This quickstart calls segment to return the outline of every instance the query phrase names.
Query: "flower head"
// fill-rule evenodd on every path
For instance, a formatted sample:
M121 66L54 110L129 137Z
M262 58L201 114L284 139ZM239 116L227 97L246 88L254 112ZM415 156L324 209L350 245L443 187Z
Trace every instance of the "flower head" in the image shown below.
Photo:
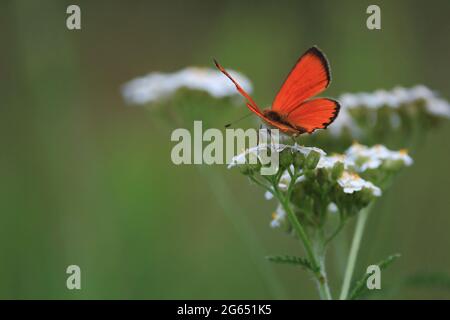
M334 154L330 156L322 156L319 161L317 167L318 168L332 169L338 162L340 162L344 165L344 169L347 169L355 165L354 160L350 158L343 154Z
M144 104L154 102L167 97L174 93L181 88L204 91L210 94L212 97L219 98L236 95L235 87L217 70L206 68L188 67L179 71L171 73L166 73L154 72L142 77L134 79L123 85L122 89L122 93L126 101L130 104ZM230 73L241 85L247 92L251 92L252 87L250 80L240 73L231 70Z
M371 191L373 195L378 197L381 196L381 189L376 186L372 183L363 179L355 173L351 173L344 171L341 177L337 181L339 185L343 188L344 193L352 194L356 192L360 191L364 189L367 189Z
M384 162L389 160L396 161L401 161L403 165L408 166L412 165L413 161L411 157L408 154L406 150L394 151L390 150L384 146L379 144L372 147L368 147L357 143L354 143L345 153L348 159L351 159L356 165L357 171L361 172L365 171L369 169L375 169L381 166Z
M228 169L232 168L236 166L247 164L256 164L258 160L262 160L263 155L267 154L268 151L275 152L280 152L286 148L286 145L278 144L261 144L244 150L239 154L233 157L228 165Z
M411 88L396 87L390 91L386 90L377 90L373 92L347 93L341 95L338 100L342 103L340 113L334 123L330 126L328 131L332 136L341 137L341 134L348 131L354 139L364 140L369 136L377 134L373 130L377 128L384 131L389 130L389 127L396 129L400 128L403 124L408 128L408 121L415 117L434 118L450 118L450 104L445 100L439 97L437 93L422 85L418 85Z

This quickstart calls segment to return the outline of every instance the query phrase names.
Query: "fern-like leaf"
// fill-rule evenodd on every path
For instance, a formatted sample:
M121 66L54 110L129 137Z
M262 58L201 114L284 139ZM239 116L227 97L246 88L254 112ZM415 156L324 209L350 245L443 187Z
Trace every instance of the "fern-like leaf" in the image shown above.
M348 298L352 300L356 299L361 296L368 291L367 287L366 286L367 279L369 278L370 274L366 274L358 281L357 281L351 292ZM389 256L385 259L381 261L376 264L381 269L379 270L384 270L398 258L400 257L400 254L394 254Z
M308 259L300 257L294 256L285 255L283 256L267 256L266 259L270 261L275 263L286 264L301 266L302 267L313 272L314 272L318 271L314 269L311 263Z

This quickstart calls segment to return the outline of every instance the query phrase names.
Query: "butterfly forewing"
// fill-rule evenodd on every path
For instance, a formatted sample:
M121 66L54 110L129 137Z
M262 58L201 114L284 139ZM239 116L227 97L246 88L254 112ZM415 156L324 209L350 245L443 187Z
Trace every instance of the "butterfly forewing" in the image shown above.
M284 114L288 114L307 99L312 97L321 92L329 85L331 79L327 60L323 53L316 47L311 47L306 53L301 56L283 84L280 90L276 96L272 105L272 110L276 111L282 115Z

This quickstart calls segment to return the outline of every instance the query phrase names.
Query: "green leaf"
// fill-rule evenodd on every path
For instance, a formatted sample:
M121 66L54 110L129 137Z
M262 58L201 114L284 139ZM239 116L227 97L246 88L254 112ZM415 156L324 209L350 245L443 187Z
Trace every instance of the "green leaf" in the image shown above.
M349 299L352 300L356 299L361 296L368 291L366 284L367 280L369 277L371 275L366 273L359 281L357 281L352 290L349 296ZM394 254L389 256L385 259L381 261L376 264L381 269L379 270L384 270L398 258L400 257L400 254Z
M317 271L312 265L308 259L300 257L285 255L283 256L267 256L266 259L274 263L287 264L295 265L303 267L305 269L315 272Z

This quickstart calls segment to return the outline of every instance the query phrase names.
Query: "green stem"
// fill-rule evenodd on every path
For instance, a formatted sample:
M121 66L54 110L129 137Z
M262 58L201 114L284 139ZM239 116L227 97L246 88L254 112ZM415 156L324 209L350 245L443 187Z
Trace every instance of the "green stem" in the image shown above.
M308 236L303 227L299 221L297 217L291 209L289 205L289 197L284 198L276 185L274 185L274 190L275 194L279 200L287 214L289 220L297 234L300 238L303 244L304 248L311 263L321 299L328 300L332 299L325 272L323 262L323 258L320 259L321 263L319 263L315 253L312 248L311 242ZM288 192L289 195L291 190L290 186Z
M331 300L332 298L330 290L327 279L327 275L325 269L325 247L324 247L319 251L321 252L316 252L316 255L318 259L321 271L321 278L317 280L318 290L319 290L319 294L322 300Z
M288 203L283 198L281 202L281 203L283 207L287 214L288 218L290 222L293 226L297 234L300 238L303 244L308 257L311 262L314 269L320 269L320 267L313 252L311 244L307 235L303 227L296 216L292 211Z
M354 234L348 258L342 287L340 296L340 300L345 300L347 299L351 281L353 274L359 249L363 234L365 226L372 204L361 210L358 216Z

